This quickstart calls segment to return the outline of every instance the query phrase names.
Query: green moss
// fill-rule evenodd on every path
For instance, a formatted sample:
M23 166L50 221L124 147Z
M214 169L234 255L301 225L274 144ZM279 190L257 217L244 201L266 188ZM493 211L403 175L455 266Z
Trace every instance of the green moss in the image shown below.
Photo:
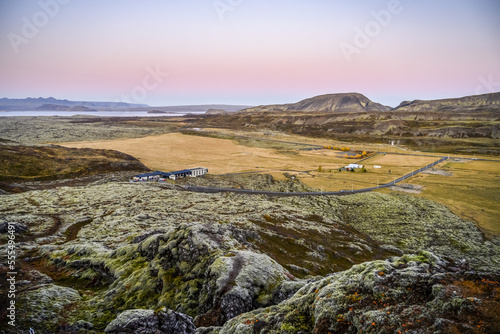
M421 251L417 254L406 254L399 258L393 265L397 266L401 264L408 264L409 262L413 262L426 263L431 265L435 265L436 263L436 259L434 255L426 251Z
M296 333L300 331L311 332L314 327L313 321L312 321L311 317L296 310L288 313L284 316L283 322L280 328L280 331L286 333Z

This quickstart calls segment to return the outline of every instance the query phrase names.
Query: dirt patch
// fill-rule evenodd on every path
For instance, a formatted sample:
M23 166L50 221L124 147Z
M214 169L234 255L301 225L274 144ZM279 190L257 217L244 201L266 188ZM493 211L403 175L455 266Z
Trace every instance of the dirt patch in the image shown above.
M454 173L444 171L439 169L431 168L421 172L424 174L440 175L443 176L452 176L453 174Z
M415 194L420 194L424 188L424 187L419 185L405 184L397 184L399 185L390 187L391 190Z

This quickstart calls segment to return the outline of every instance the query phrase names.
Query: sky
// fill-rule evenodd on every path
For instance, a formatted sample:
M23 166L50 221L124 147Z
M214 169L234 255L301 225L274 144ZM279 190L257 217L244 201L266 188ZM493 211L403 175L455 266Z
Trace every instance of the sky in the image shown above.
M361 0L355 1L323 0L19 0L0 0L0 97L16 98L37 97L53 97L61 99L95 101L118 101L154 105L231 104L256 105L294 102L320 94L358 92L377 102L394 107L404 100L458 97L500 91L500 0Z

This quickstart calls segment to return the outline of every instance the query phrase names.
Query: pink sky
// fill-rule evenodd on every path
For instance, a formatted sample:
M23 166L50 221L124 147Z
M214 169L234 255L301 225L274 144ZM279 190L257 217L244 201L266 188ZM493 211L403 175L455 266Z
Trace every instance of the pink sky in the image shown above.
M500 91L500 19L500 3L494 0L464 1L416 1L404 0L347 2L319 0L315 1L283 0L270 2L261 0L221 1L138 1L56 0L22 1L6 0L0 4L0 97L16 98L50 96L75 100L123 101L156 105L202 104L207 103L248 104L287 103L320 94L357 91L364 94L372 100L393 106L404 100L454 97ZM167 74L155 77L150 73L153 68ZM223 12L214 5L226 4ZM30 23L35 26L35 32L29 30Z

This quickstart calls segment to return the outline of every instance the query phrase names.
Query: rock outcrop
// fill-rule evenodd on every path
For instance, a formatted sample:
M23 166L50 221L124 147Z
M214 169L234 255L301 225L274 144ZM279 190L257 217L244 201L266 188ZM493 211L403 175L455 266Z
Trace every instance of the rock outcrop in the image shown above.
M138 244L121 247L110 253L98 253L87 247L74 247L67 250L65 259L61 261L62 252L52 252L51 257L61 266L77 270L73 275L86 279L103 280L111 283L104 297L95 298L91 312L104 309L112 303L116 311L134 308L145 308L156 309L164 307L190 315L198 315L194 323L205 326L221 325L235 316L256 308L273 304L279 296L281 290L296 291L301 287L300 282L282 289L282 283L292 280L293 276L284 268L266 255L243 250L237 240L231 237L226 229L220 226L194 225L182 225L164 234L153 235ZM104 319L95 316L90 322L99 323ZM246 231L232 231L244 234ZM113 316L109 312L106 316Z
M354 266L348 270L308 284L301 289L290 299L278 305L252 311L234 318L225 324L222 328L212 329L206 333L228 334L233 333L250 334L263 332L278 333L400 333L406 332L421 333L455 333L495 332L500 329L500 325L491 322L495 311L487 308L492 306L498 308L499 297L490 298L489 293L500 291L498 282L465 273L466 268L456 268L450 263L430 253L423 251L416 255L408 255L383 261L376 261Z
M187 316L183 314L164 309L163 309L156 313L152 310L140 309L128 310L120 313L117 318L110 323L105 329L105 333L110 334L132 333L145 334L194 334L196 330L191 317Z

